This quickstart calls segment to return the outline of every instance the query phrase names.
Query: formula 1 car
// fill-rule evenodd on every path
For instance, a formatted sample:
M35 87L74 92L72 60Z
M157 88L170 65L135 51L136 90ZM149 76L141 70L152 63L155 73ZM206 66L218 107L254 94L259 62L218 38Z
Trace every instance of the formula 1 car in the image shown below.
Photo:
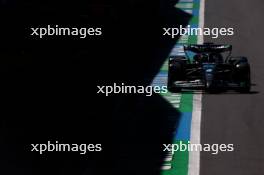
M169 61L168 80L168 90L172 92L178 92L182 90L187 88L203 89L207 91L227 90L232 89L242 93L246 93L250 91L251 86L250 71L250 66L246 57L231 57L232 45L222 45L210 43L206 43L204 44L195 44L187 45L183 46L185 56L178 56L170 57Z

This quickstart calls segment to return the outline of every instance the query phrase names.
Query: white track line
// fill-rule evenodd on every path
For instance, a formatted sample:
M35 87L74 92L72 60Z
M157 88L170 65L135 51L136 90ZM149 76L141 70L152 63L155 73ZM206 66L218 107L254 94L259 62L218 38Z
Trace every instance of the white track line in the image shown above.
M190 143L193 144L200 144L201 121L202 103L202 94L194 94L193 97L193 110L192 115L191 132ZM189 160L188 175L199 175L200 173L200 152L198 151L190 151L189 154ZM202 28L204 27L204 23L205 5L205 0L200 0L199 19L199 27ZM198 44L202 44L204 39L202 35L198 35L197 38L197 42Z
M202 28L204 27L204 22L205 8L205 0L200 0L200 4L199 15L199 27ZM198 44L202 44L204 41L203 35L198 35L197 38L197 42Z

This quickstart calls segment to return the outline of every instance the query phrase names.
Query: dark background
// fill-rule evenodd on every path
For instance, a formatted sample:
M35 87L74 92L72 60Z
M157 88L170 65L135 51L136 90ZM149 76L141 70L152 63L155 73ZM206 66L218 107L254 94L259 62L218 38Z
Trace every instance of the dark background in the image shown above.
M1 104L0 133L0 175L6 175L23 174L27 175L56 174L89 174L93 175L102 174L144 174L159 175L162 158L162 143L170 143L173 128L177 127L177 119L178 113L167 102L157 95L146 97L142 95L117 95L109 97L96 94L98 85L108 85L114 82L137 85L149 85L169 53L176 41L162 36L162 27L176 27L181 24L185 26L191 17L173 7L177 1L138 0L122 1L76 1L72 2L58 1L6 1L2 0L0 9L1 17L1 23L0 36L1 40L0 57ZM44 27L49 24L56 24L68 27L74 26L89 27L102 27L103 36L82 39L67 37L52 37L40 39L30 36L31 27ZM99 153L90 153L81 156L77 153L46 153L41 156L36 153L30 152L30 143L45 143L56 140L62 143L103 143L103 151ZM169 120L169 115L174 116L173 121Z

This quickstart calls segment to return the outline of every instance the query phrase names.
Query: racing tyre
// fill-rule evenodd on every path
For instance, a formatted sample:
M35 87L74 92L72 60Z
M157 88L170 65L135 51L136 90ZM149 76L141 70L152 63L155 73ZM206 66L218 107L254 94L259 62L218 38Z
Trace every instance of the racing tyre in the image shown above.
M248 59L245 57L231 57L230 61L229 62L234 65L236 65L240 63L248 63Z
M180 92L181 90L181 88L179 87L175 87L174 83L175 81L179 81L183 79L183 74L184 70L183 63L180 61L174 61L176 62L169 63L168 80L167 86L169 91L172 92Z
M246 57L238 57L234 59L234 63L233 63L236 67L236 80L237 78L239 82L239 86L240 86L238 90L241 93L246 93L250 92L251 86L251 79L250 70L250 66Z
M250 73L249 71L245 78L245 80L240 82L240 86L239 91L241 93L246 93L250 92L251 86L251 82Z

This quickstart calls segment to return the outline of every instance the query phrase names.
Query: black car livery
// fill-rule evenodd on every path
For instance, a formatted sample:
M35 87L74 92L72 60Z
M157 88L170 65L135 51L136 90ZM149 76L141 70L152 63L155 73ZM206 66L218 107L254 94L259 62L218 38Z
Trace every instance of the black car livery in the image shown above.
M251 87L250 72L250 66L246 57L231 57L232 45L222 45L210 43L206 43L204 44L195 44L187 45L183 46L185 56L178 56L170 57L169 61L168 82L168 89L172 92L178 92L186 88L193 88L204 89L208 91L221 90L233 89L242 92L249 92Z

